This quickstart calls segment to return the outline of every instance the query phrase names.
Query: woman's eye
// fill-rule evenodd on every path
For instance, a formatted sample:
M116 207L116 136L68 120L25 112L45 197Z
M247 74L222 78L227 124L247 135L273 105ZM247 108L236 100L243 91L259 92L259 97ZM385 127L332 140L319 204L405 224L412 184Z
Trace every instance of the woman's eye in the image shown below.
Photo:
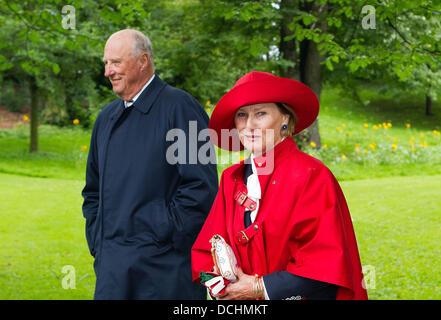
M258 116L262 116L266 114L266 112L262 111L257 113Z
M246 117L246 113L238 113L237 112L236 117L241 118Z

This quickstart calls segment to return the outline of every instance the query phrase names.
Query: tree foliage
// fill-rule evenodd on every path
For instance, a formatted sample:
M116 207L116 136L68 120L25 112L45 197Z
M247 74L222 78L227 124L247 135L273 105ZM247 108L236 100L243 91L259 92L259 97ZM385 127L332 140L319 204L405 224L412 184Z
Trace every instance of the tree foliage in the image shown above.
M96 1L90 0L74 0L69 3L75 10L75 28L64 28L63 21L68 14L62 12L65 4L58 0L30 0L19 2L5 0L0 3L0 81L3 87L14 86L25 99L36 98L42 121L63 125L71 124L74 118L86 127L91 125L97 113L106 103L115 98L108 81L103 77L102 52L106 40L112 33L125 28L134 28L146 33L153 42L156 71L166 81L189 92L203 103L208 100L216 101L232 86L239 77L252 70L266 71L300 80L311 86L320 95L321 82L328 82L355 93L359 82L375 82L381 89L395 92L397 96L409 91L434 100L438 99L441 91L441 43L441 4L435 0L412 1L396 0L360 1L338 0L264 0L254 1L226 0L145 0L141 1L117 0ZM38 126L38 117L33 124Z

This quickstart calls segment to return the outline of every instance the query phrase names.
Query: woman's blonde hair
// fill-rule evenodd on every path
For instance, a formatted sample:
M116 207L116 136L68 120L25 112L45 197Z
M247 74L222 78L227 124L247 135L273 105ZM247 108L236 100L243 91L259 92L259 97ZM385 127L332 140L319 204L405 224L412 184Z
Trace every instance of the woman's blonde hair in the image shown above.
M294 111L288 104L282 103L277 102L276 104L279 109L279 111L283 114L289 115L289 120L287 125L287 129L283 130L282 128L281 130L281 135L284 137L292 136L295 130L295 127L298 121L298 119Z

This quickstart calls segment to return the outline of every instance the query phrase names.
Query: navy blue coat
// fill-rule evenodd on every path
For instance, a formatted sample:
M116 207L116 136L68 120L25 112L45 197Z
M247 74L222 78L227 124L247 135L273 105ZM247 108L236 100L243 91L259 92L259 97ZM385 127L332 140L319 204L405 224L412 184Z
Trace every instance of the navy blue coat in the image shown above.
M131 108L125 109L122 99L114 100L99 113L93 129L86 171L86 184L82 193L84 198L83 213L86 220L86 236L91 254L95 257L94 266L96 276L95 299L205 299L206 293L203 287L192 282L190 250L209 212L218 189L218 177L215 162L207 164L171 163L166 159L168 149L175 141L166 141L167 132L171 129L181 129L186 135L185 153L187 160L195 151L195 145L188 141L190 128L189 121L197 121L197 133L208 127L208 116L198 102L186 92L166 84L157 75ZM206 139L197 142L196 151L204 149L204 154L214 157L213 147L206 134Z

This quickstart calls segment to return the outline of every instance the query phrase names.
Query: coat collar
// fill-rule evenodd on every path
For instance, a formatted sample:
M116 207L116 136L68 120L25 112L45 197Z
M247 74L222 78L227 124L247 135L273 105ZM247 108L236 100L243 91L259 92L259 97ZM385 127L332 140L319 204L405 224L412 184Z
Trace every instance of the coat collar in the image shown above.
M293 138L292 137L288 137L264 154L258 157L255 157L254 160L259 178L260 181L261 176L271 176L274 171L276 166L280 161L290 150L293 151L299 150ZM236 168L232 171L231 176L236 183L244 183L243 179L245 167L245 162L250 160L249 158L239 163Z
M166 83L160 79L159 75L155 75L154 79L152 81L133 104L135 108L145 114L148 113L157 97L161 91L166 85Z
M148 113L157 97L161 91L167 84L163 81L162 81L158 75L156 75L152 81L133 104L133 107L145 114ZM124 101L118 98L116 106L110 116L112 119L116 117L120 111L124 110Z

